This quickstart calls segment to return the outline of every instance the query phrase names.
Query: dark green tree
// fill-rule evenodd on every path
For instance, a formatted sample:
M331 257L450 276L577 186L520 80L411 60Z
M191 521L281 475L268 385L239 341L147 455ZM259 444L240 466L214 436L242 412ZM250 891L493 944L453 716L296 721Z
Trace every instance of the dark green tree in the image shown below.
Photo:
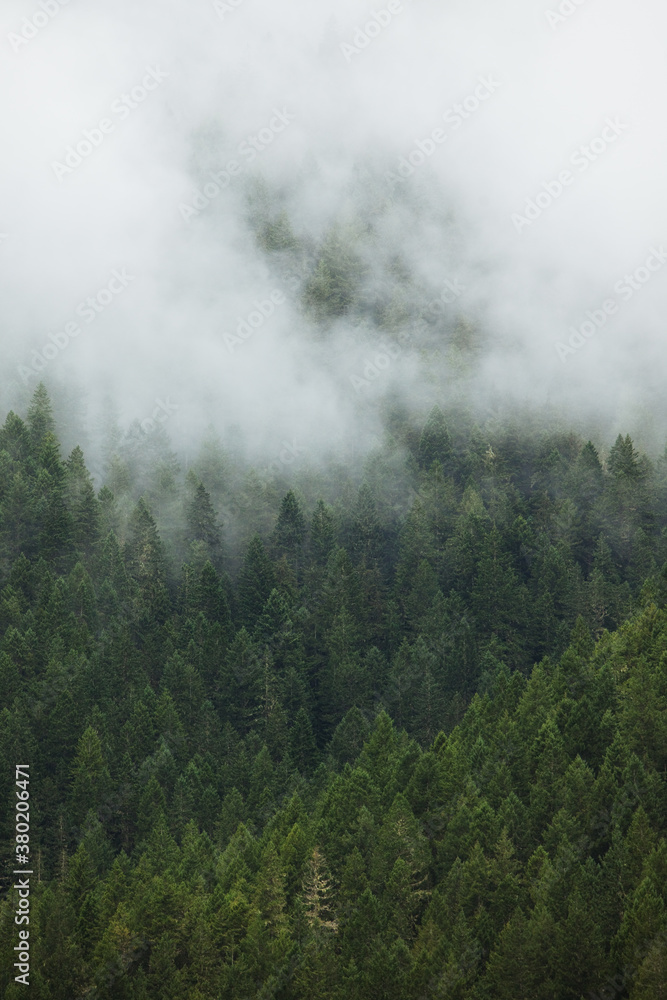
M428 470L436 460L447 474L452 471L453 453L452 442L444 415L441 409L436 405L431 410L425 424L419 441L418 458L421 469Z
M262 541L259 535L255 535L248 546L239 578L237 591L238 609L239 620L242 625L253 628L276 584L275 573Z

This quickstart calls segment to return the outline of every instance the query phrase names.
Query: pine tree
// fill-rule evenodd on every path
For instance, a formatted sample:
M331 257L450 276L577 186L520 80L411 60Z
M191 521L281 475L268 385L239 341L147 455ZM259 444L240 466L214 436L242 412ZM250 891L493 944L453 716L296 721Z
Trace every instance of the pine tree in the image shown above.
M86 467L82 450L77 446L71 453L65 464L65 494L67 507L73 522L74 541L79 551L88 557L91 556L99 540L102 522L102 513L91 477Z
M479 995L490 1000L514 1000L518 997L540 997L555 996L551 966L552 941L554 932L554 923L549 913L543 909L537 909L528 920L522 909L518 908L502 931L490 955Z
M523 659L524 643L523 635L526 619L525 611L527 602L525 588L521 585L509 554L503 551L501 535L497 528L493 527L482 544L475 580L471 596L472 609L483 636L487 639L496 634L511 655L521 663Z
M251 541L247 549L237 588L239 619L241 624L250 628L254 627L275 585L275 574L271 563L268 557L263 543L259 535L255 535Z
M51 402L44 383L40 382L34 392L30 406L28 410L27 421L34 453L38 453L47 435L55 433L55 424Z
M618 624L631 602L631 595L627 584L621 584L619 571L614 563L613 553L602 534L598 540L594 556L593 567L587 589L589 619L596 639L605 628L612 629Z
M89 810L96 810L103 804L111 789L111 779L103 754L99 733L89 725L79 741L75 758L71 770L72 781L71 794L72 810L74 821L80 823Z
M353 516L351 532L351 550L357 561L361 561L365 566L371 566L380 558L381 550L382 532L378 518L376 498L368 482L364 481L359 488Z
M315 269L306 285L303 296L304 305L314 318L321 321L331 317L344 315L351 306L362 275L365 269L344 231L338 225L334 225L321 244L319 256Z
M216 622L220 624L224 634L228 634L231 628L231 616L226 592L221 579L211 563L207 561L202 569L198 587L196 589L196 605L206 616L210 622Z
M336 901L334 896L332 879L328 873L326 862L318 847L314 847L309 857L306 872L303 883L303 894L306 918L311 929L317 932L326 931L336 932L338 925L335 915Z
M192 482L193 491L191 499L186 504L187 541L191 546L196 542L202 543L207 558L215 566L220 566L222 551L221 533L217 521L217 517L212 505L210 495L205 488L203 483L195 478Z
M311 557L317 566L324 566L335 545L335 524L333 511L321 498L317 504L311 520L310 533L310 547Z
M619 434L609 454L608 465L610 472L617 478L636 478L640 471L637 452L635 451L633 443L629 435L624 438Z
M59 444L54 434L47 431L40 443L37 461L39 470L35 486L36 513L40 527L39 542L40 553L46 558L58 559L60 567L71 551L73 530L72 518L66 506L65 479L66 471L60 457Z
M160 617L165 613L167 597L166 586L166 567L163 546L153 517L143 496L138 502L130 518L129 537L125 549L125 557L129 575L137 583L140 602L139 610Z
M303 775L311 774L317 765L318 753L310 719L305 707L301 707L297 713L292 729L290 740L291 756L296 766Z
M7 416L4 425L0 431L0 450L7 453L11 462L20 465L26 462L33 450L33 445L29 429L20 417L11 410Z
M428 470L434 462L438 462L446 474L450 473L452 466L453 452L452 443L444 415L438 406L434 406L430 412L423 429L419 443L418 456L419 465L424 470Z
M272 544L277 557L286 556L295 573L298 577L306 531L305 521L301 506L294 492L290 490L283 498L272 538Z
M37 500L31 483L23 473L18 471L12 477L6 489L2 507L2 519L0 523L0 529L2 533L2 546L6 561L11 564L21 555L32 556L37 547L38 535L38 511Z
M365 716L358 707L354 706L345 715L336 728L330 743L330 751L335 762L341 768L348 763L352 764L360 754L369 730L369 725Z

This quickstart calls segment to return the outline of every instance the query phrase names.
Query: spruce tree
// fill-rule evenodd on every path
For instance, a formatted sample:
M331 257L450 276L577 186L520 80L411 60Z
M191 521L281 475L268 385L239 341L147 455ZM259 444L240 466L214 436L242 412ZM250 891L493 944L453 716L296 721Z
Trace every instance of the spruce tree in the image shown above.
M55 422L53 416L53 411L49 395L43 382L40 382L34 392L27 416L27 422L34 453L38 453L47 435L55 432Z
M254 535L247 548L237 587L239 620L242 625L253 629L275 585L275 573L267 554L263 543L259 535Z
M129 575L138 586L139 608L140 613L154 613L160 616L165 613L167 597L166 586L166 565L163 547L154 519L145 499L141 496L131 515L129 526L129 537L125 547L125 559Z
M424 470L428 470L436 460L447 474L451 471L453 452L452 443L445 417L440 408L436 405L431 410L422 432L419 442L418 457L419 465Z
M311 557L317 566L324 566L335 545L335 523L332 509L320 498L312 515L310 530L310 549Z
M272 538L272 544L277 557L286 556L297 577L298 576L306 530L305 521L301 506L294 492L290 490L283 498Z
M217 517L212 505L211 497L201 481L193 483L194 489L191 498L186 505L187 540L190 545L197 542L202 543L207 557L214 566L220 566L222 553L221 533L217 521Z

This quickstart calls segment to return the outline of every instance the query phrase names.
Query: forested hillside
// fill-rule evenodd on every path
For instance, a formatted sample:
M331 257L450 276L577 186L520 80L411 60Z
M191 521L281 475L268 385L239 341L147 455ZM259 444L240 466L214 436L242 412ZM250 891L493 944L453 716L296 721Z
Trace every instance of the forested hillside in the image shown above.
M385 414L386 438L359 471L337 463L262 471L211 437L184 470L162 431L133 438L111 431L105 444L104 484L93 480L81 449L62 455L47 391L40 385L25 416L9 413L0 434L0 783L3 851L0 986L8 1000L24 995L14 979L14 766L30 764L31 991L38 1000L218 1000L368 1000L502 1000L622 996L650 1000L667 997L667 574L667 456L652 463L623 435L599 449L572 433L550 433L535 423L477 425L471 415L442 405L417 420L396 406Z

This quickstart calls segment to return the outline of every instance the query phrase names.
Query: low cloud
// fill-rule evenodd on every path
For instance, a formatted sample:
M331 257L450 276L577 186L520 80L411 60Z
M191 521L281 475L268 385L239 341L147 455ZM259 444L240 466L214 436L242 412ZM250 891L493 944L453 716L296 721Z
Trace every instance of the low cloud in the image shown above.
M151 419L155 398L179 399L179 419L164 426L182 444L208 426L240 425L267 465L294 439L312 455L323 446L371 441L382 432L381 400L392 393L422 411L432 399L457 392L483 413L490 397L560 411L576 422L595 418L607 435L645 425L646 409L653 407L656 428L663 414L665 273L658 271L626 300L619 287L667 237L662 164L666 153L661 104L667 75L660 44L666 13L653 2L560 4L440 5L431 0L374 7L357 2L276 7L265 0L187 5L174 1L107 8L9 0L0 17L6 52L0 73L9 100L0 112L7 153L0 168L5 200L0 212L0 280L4 305L0 391L4 407L24 405L42 356L46 378L86 387L92 427L105 394L116 399L123 421ZM114 269L138 278L109 302L100 302ZM90 296L99 304L89 328L79 309Z

